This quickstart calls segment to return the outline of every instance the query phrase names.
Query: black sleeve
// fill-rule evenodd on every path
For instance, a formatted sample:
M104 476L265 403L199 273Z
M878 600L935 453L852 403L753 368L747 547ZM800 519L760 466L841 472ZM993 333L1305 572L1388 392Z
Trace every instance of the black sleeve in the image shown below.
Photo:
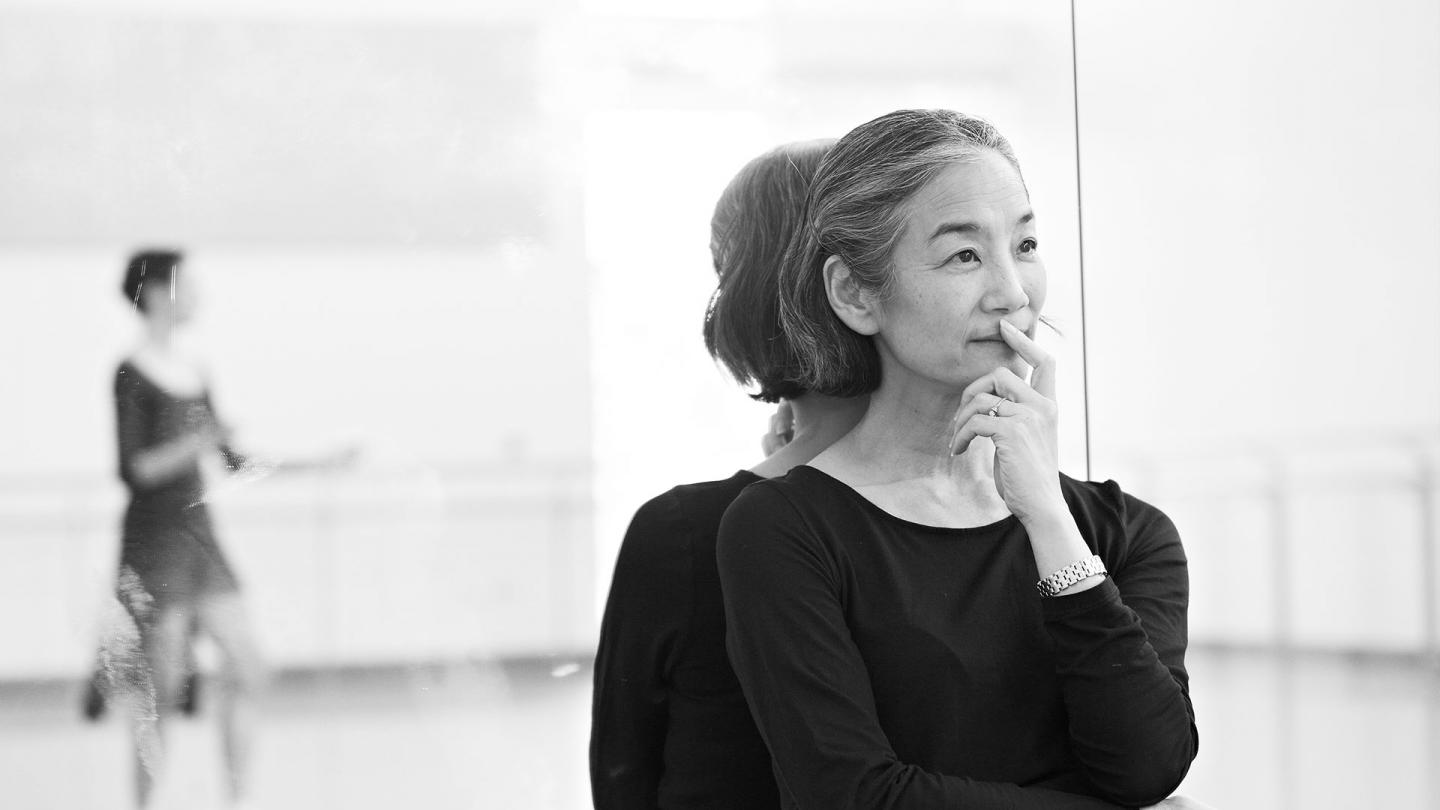
M1100 793L1124 804L1149 805L1167 797L1182 781L1199 748L1184 659L1187 642L1188 574L1186 558L1174 525L1162 512L1126 495L1119 512L1128 548L1123 561L1101 585L1075 595L1043 600L1047 627L1054 642L1074 753L1088 779Z
M150 424L152 408L145 395L145 389L137 375L123 366L117 370L114 385L118 453L117 457L119 477L132 490L141 488L132 471L133 462L138 452L145 449L151 430Z
M668 719L667 685L672 659L684 641L683 633L691 613L692 558L689 529L675 496L666 494L646 503L634 517L620 549L604 614L595 664L590 746L589 750L592 793L596 810L634 810L657 807L657 790L663 768L663 752Z
M850 634L843 607L841 575L833 557L784 495L765 483L750 486L726 513L720 529L718 559L727 619L727 644L731 659L760 730L772 753L780 788L802 810L844 810L848 808L1005 810L1039 810L1051 808L1111 808L1115 805L1093 798L1042 788L982 781L930 772L898 760L878 720L867 667Z

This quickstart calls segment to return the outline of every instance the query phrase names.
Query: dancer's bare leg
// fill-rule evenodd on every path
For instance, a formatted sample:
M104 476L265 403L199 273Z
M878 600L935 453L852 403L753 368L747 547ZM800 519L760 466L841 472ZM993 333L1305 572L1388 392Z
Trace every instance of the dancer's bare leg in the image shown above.
M221 667L216 704L229 791L230 801L238 803L248 797L252 744L254 733L254 713L253 698L263 680L263 668L239 594L232 593L209 598L203 603L199 617L203 631L214 639L221 655Z
M164 718L173 710L184 673L184 657L191 617L188 611L180 608L164 608L139 623L141 648L144 659L137 689L134 690L131 725L135 752L136 796L139 808L147 808L153 796L156 781L163 767L164 755Z
M124 661L125 652L107 647L108 642L102 640L97 649L90 676L85 683L85 690L82 696L82 715L91 722L98 722L104 715L116 689L123 687L127 676L133 677L142 667L138 662ZM184 714L195 714L198 709L198 690L199 669L195 656L193 643L187 642L184 646L184 656L180 678L181 690L177 696ZM192 641L198 631L198 621L192 620L186 639Z

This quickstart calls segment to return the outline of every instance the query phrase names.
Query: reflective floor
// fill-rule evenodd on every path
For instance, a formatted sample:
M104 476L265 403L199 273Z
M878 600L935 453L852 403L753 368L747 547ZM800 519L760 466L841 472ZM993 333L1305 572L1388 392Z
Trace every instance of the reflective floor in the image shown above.
M257 808L588 808L585 760L590 675L586 662L557 658L519 663L291 674L280 676L262 701L262 734L257 753ZM1261 652L1192 650L1191 668L1202 736L1201 755L1182 791L1220 808L1423 808L1440 806L1440 673L1416 659L1300 655L1287 658ZM114 712L94 726L80 720L77 683L0 685L0 807L119 810L129 807L130 771L124 727ZM176 725L169 783L161 808L222 808L213 719L204 714Z
M512 664L281 675L264 696L257 744L254 807L269 810L286 808L362 810L388 808L588 808L589 802L585 755L590 690L588 666L560 659ZM58 810L131 808L129 742L121 719L112 712L96 726L81 721L78 684L0 689L0 808ZM203 689L200 716L175 723L167 788L157 798L157 810L206 810L222 807L219 745L212 718L206 716Z

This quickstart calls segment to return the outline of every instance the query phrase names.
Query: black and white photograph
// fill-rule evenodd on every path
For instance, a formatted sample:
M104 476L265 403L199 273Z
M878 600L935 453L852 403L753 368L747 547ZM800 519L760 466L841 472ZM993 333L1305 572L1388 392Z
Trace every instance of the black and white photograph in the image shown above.
M1440 5L1431 0L1147 2L1112 0L0 0L0 790L5 810L1337 810L1440 807Z

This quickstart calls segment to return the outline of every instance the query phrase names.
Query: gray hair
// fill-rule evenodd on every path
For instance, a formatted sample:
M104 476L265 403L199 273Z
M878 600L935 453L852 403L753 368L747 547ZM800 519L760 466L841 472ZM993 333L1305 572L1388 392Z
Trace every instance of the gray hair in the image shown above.
M804 226L798 229L788 248L781 276L780 320L799 361L796 382L808 390L834 396L854 396L875 391L880 385L880 361L871 337L851 331L830 307L822 269L831 255L843 259L859 288L885 296L893 277L893 255L906 223L906 203L945 168L993 151L1021 170L1009 141L985 120L948 110L900 110L861 125L844 135L822 162L809 190Z

